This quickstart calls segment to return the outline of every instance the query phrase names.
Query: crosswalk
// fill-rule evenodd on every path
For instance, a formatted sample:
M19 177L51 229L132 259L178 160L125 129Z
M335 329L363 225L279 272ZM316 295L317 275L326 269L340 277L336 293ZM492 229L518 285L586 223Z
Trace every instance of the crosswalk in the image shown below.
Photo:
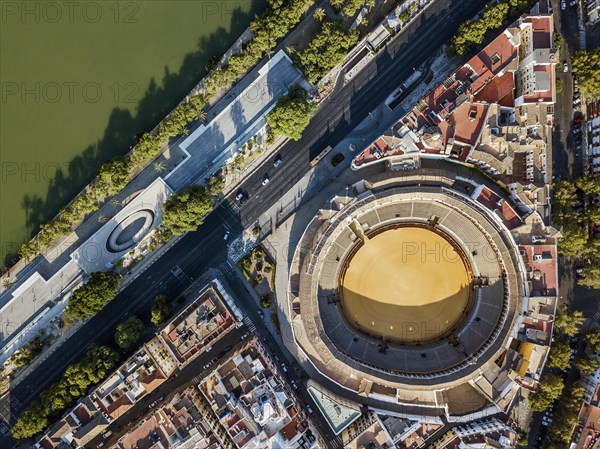
M197 385L201 383L204 379L204 376L200 375L196 375L192 380L195 385Z
M599 311L595 313L593 317L593 320L597 322L600 322L600 311Z
M334 448L343 447L343 443L341 438L339 436L330 441L330 447Z
M252 334L256 329L256 327L252 321L247 315L243 320L244 324L248 327L249 330Z

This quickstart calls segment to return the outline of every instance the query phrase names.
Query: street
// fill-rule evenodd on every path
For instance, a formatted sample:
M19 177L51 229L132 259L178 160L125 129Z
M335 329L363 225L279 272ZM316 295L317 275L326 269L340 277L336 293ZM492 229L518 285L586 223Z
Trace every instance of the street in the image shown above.
M45 389L61 377L67 365L79 359L92 343L113 343L113 336L116 325L131 315L147 316L155 295L166 292L175 297L209 268L221 265L227 261L227 249L222 239L226 229L230 229L232 241L245 229L255 223L258 217L276 203L279 197L300 179L309 169L309 161L327 145L335 146L403 81L411 75L413 68L420 66L446 42L452 37L460 23L476 14L485 4L485 0L472 0L467 3L459 0L437 0L372 59L366 67L348 84L334 93L321 107L299 141L290 141L281 148L282 166L275 172L272 168L275 155L264 161L262 168L254 172L241 186L252 198L239 209L226 201L212 212L198 230L183 237L141 275L124 288L102 311L92 318L8 394L0 405L4 417L11 415L11 420L16 419L20 412ZM4 434L0 442L1 447L11 447L10 439ZM262 179L266 172L270 172L270 183L262 187ZM174 275L172 268L179 267L184 276ZM257 323L257 319L250 310L249 315Z

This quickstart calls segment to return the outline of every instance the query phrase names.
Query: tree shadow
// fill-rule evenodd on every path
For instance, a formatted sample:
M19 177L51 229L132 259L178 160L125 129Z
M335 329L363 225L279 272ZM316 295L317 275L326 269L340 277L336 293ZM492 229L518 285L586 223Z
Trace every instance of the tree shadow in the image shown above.
M187 95L206 73L204 67L212 56L221 56L234 43L256 14L260 13L264 8L264 1L252 2L248 10L244 11L241 4L232 11L229 32L221 26L209 36L200 37L195 51L186 55L181 66L177 72L171 72L166 66L162 81L152 79L138 104L134 114L127 110L115 106L108 118L107 126L101 139L83 149L80 154L69 162L67 170L58 170L49 185L45 197L37 195L25 195L21 202L26 218L25 227L30 238L38 232L40 225L50 220L79 192L92 180L102 163L114 157L126 154L136 142L136 136L151 129ZM5 266L10 266L16 259L19 245L12 245L2 253L2 261Z

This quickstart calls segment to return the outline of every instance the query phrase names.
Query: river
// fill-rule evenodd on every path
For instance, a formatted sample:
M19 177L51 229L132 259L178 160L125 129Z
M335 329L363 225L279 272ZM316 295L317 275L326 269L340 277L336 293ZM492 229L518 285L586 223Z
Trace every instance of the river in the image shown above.
M265 0L206 1L202 0L147 0L143 1L1 1L0 44L0 158L1 168L0 191L0 228L1 260L5 265L21 244L36 232L40 224L52 218L94 175L102 162L128 151L137 134L152 128L203 77L205 64L211 56L222 55L246 28L253 17L265 8Z

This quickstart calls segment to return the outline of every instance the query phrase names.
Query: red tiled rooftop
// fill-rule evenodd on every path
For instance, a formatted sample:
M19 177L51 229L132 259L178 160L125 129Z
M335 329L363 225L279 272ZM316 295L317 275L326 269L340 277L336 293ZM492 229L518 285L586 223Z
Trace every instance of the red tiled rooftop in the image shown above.
M133 406L133 404L127 395L125 393L107 407L108 414L114 419L118 418L120 416L128 410Z
M489 188L484 186L476 201L478 201L489 209L500 214L503 222L508 229L513 229L522 223L521 219L507 201L503 200ZM502 200L500 206L498 203Z
M494 103L498 103L503 106L510 107L514 106L514 101L513 92L515 88L514 77L513 72L508 72L500 76L495 77L475 95L474 100L492 104Z
M512 45L506 32L504 32L470 60L467 63L475 72L479 76L471 85L472 92L475 93L480 89L490 80L504 69L511 61L517 57L517 49Z
M552 16L531 16L524 18L523 23L532 23L533 35L533 45L534 49L547 48L552 48Z
M145 391L148 393L152 391L165 381L165 377L157 370L155 372L140 379L140 382Z
M148 449L154 446L153 438L154 432L159 439L165 449L171 447L154 414L138 427L131 431L123 437L119 444L122 449Z
M281 430L282 433L286 439L286 440L290 441L297 435L296 424L296 420L291 420L289 423L284 426Z
M76 417L81 424L83 426L90 422L92 418L90 416L86 408L83 404L80 404L73 412Z
M472 146L477 142L484 124L489 105L478 103L464 102L448 116L447 121L454 126L454 139L461 142Z
M538 270L540 273L540 278L539 280L532 277L531 281L533 290L537 291L544 296L557 296L557 281L556 266L557 262L556 245L522 245L521 249L525 251L528 264L533 271ZM534 255L542 257L541 261L534 260Z

